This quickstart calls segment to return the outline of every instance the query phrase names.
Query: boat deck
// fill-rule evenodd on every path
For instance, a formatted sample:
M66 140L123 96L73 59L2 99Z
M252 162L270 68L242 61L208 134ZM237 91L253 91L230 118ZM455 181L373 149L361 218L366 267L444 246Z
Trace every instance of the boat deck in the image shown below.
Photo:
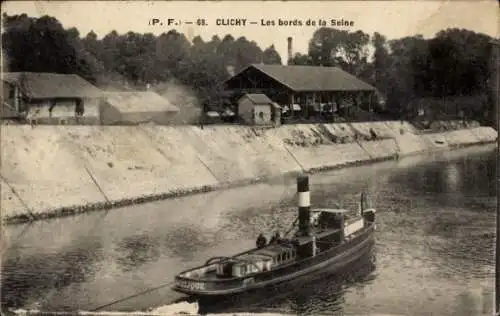
M262 248L253 249L245 253L240 254L233 257L229 257L225 259L221 259L222 261L227 260L254 262L265 260L272 260L273 258L287 250L294 248L293 244L288 240L278 243L269 244ZM208 281L223 280L224 277L217 276L215 265L211 269L202 271L201 269L193 271L190 276L202 281ZM338 229L314 229L312 232L318 240L341 230ZM293 238L298 241L299 245L310 243L313 239L311 236ZM270 269L274 269L277 267L273 267ZM286 262L290 264L290 261Z

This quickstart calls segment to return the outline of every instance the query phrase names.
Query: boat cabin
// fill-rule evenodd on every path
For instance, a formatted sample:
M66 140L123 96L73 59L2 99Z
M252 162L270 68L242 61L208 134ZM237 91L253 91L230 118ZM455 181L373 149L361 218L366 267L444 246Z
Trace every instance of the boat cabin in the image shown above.
M237 258L242 260L235 263L232 267L232 275L230 276L237 277L247 276L246 275L263 271L267 271L271 269L272 262L270 258L251 255L249 255L242 258Z
M343 237L349 236L355 233L361 229L365 226L365 222L364 217L355 217L351 218L348 213L348 210L340 209L315 209L311 211L316 215L311 216L311 220L317 217L317 220L311 225L316 228L316 232L320 234L326 228L330 230L334 229L343 230Z
M324 229L344 229L344 222L349 219L348 211L343 209L328 209L322 208L324 209L312 209L311 212L312 213L311 218L311 224L313 228L321 230Z
M259 249L256 253L266 256L271 259L272 266L277 266L288 262L296 258L296 249L290 244L276 244L274 245L270 245L262 249Z
M272 244L267 246L264 248L223 261L217 264L216 273L218 277L242 277L254 273L272 270L273 267L282 265L295 260L297 256L296 249L291 245Z

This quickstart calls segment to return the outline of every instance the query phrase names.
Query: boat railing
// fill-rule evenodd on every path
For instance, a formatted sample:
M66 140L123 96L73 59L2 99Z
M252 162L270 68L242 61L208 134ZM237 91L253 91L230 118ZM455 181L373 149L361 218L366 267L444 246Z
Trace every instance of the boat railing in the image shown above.
M205 263L205 266L213 264L220 263L233 259L233 257L221 256L215 256L217 257L212 257L208 259Z

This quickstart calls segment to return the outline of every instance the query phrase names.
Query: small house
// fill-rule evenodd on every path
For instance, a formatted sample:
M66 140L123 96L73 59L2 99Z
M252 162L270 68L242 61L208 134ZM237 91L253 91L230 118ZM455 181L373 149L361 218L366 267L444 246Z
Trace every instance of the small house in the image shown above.
M281 107L263 94L244 94L238 101L238 115L246 124L266 126L271 125L280 125Z
M102 91L82 78L74 74L41 73L27 72L11 72L2 74L3 92L3 113L15 113L17 117L34 124L89 124L94 125L100 123L99 112L99 107Z

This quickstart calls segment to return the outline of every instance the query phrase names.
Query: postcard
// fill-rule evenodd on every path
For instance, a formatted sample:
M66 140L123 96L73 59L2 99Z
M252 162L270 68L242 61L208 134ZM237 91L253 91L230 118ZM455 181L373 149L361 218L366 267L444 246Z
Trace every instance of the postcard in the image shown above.
M498 104L500 47L498 2L494 1L7 1L2 3L2 104L0 113L1 165L0 174L2 233L1 304L4 314L153 315L491 315L499 310L497 219Z

